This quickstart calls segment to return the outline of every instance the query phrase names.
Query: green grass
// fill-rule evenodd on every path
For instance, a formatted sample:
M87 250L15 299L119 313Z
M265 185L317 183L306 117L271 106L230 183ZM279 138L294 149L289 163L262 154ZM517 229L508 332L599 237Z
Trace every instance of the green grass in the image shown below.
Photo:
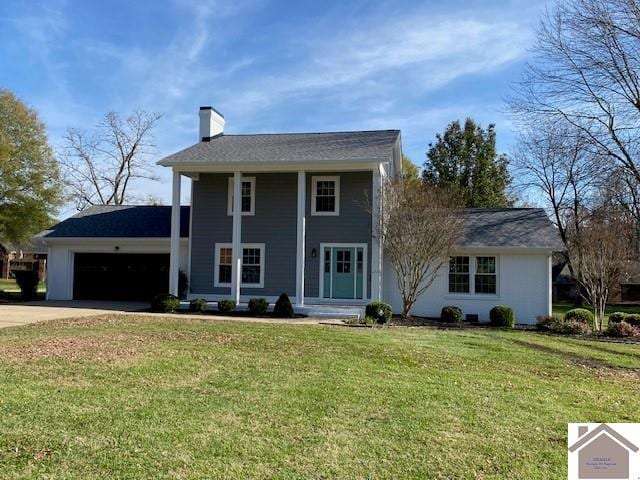
M20 292L20 289L14 279L0 279L0 292L8 292L13 293ZM42 293L46 292L46 282L40 282L38 288L38 293Z
M482 329L444 330L425 328L355 328L264 324L114 315L95 319L50 323L0 330L0 478L104 478L518 478L535 479L566 478L566 422L640 422L636 399L640 393L640 347L549 336L530 332Z

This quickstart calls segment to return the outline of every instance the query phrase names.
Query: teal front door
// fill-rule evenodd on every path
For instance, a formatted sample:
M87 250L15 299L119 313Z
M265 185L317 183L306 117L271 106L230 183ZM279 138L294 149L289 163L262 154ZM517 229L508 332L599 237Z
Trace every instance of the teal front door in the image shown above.
M333 271L333 277L332 281L333 287L332 298L343 299L354 298L354 291L355 287L354 283L355 275L353 261L355 257L353 248L334 248Z
M324 272L323 281L323 297L337 299L363 299L363 273L364 249L361 247L345 247L325 247L323 253Z

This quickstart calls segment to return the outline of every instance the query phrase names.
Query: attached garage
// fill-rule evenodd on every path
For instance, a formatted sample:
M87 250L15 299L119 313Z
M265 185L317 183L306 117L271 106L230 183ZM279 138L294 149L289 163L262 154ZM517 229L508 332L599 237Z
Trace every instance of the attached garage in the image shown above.
M145 301L149 300L159 293L167 293L168 289L169 259L169 254L95 253L74 253L74 261L73 300L138 300Z
M47 300L86 300L149 301L155 294L168 292L170 252L170 207L158 206L94 206L58 224L50 230L40 234L48 249ZM187 276L189 266L188 257L189 207L184 207L181 216L181 232L179 267Z

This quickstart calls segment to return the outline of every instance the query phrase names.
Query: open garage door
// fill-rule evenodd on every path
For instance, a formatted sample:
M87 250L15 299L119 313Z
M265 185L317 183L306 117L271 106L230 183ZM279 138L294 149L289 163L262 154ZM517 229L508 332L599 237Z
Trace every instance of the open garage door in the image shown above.
M102 253L75 253L74 258L74 300L131 300L148 301L155 295L168 292L169 264L169 254L124 254Z

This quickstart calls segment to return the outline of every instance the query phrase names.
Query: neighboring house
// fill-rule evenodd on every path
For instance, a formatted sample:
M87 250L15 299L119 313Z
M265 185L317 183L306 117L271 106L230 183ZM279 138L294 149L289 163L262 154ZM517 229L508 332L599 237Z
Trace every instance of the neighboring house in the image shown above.
M578 478L585 479L629 479L629 454L638 452L639 448L609 426L603 423L589 432L587 426L579 426L579 439L568 448L570 452L578 452Z
M608 298L608 303L613 304L636 304L640 303L640 262L636 261L632 261L627 264L615 285L610 290ZM576 302L578 293L577 283L571 274L566 261L559 258L554 262L553 269L553 302L564 301Z
M11 272L17 270L33 270L38 271L40 280L44 281L46 276L47 248L37 242L18 246L0 242L0 279L6 279L13 278Z
M69 219L41 235L50 247L50 284L47 297L65 299L87 297L82 286L122 254L164 254L164 265L168 262L169 292L178 293L178 270L184 271L189 281L189 298L202 297L212 301L230 297L241 303L252 297L264 297L273 302L283 291L290 295L298 308L310 305L363 305L375 298L390 302L397 312L401 306L393 271L373 233L372 223L383 206L378 194L384 178L402 175L400 131L394 130L321 133L237 135L223 134L224 118L211 107L201 107L199 143L165 158L158 163L173 169L173 203L169 217L169 207L96 207ZM465 211L468 229L448 268L415 306L414 315L438 315L443 304L460 305L465 312L487 320L489 309L499 303L513 306L520 322L533 323L536 315L551 313L551 254L562 248L558 235L542 209L491 209ZM179 208L182 176L191 179L191 209ZM162 215L162 226L149 227L142 219L147 215ZM118 221L118 214L141 219L132 223ZM100 280L103 296L106 281Z

